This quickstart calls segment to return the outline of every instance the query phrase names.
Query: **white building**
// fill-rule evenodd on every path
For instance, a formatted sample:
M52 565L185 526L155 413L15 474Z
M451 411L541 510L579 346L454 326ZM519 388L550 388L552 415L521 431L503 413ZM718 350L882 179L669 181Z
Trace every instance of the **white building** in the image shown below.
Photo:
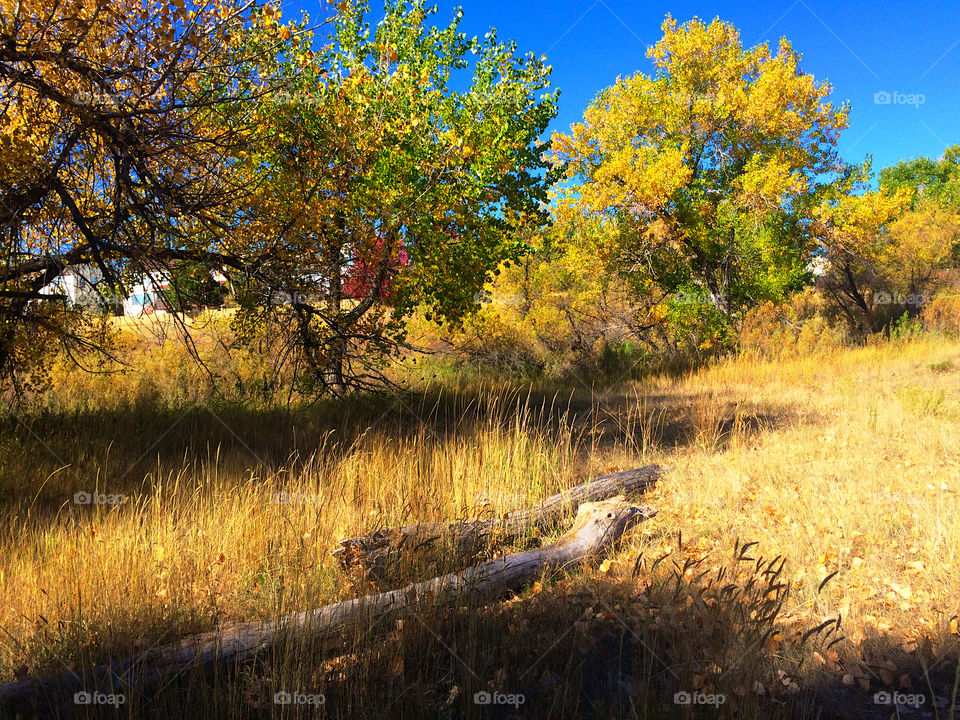
M161 269L152 272L142 278L140 282L132 287L128 296L124 301L123 306L124 315L133 316L139 316L165 312L169 310L164 293L170 286L169 272Z
M121 299L103 285L103 273L96 265L84 264L67 267L59 277L39 291L40 295L63 296L68 305L85 307L89 309L104 308L111 312L122 309L124 315L137 317L150 314L167 312L169 308L164 292L170 287L170 269L160 266L146 273L137 284L130 288L127 296ZM216 282L222 285L227 284L227 278L219 272L213 271L212 276Z
M94 306L102 305L104 301L100 294L98 286L102 283L103 275L99 267L90 264L68 266L59 277L38 292L42 295L61 295L66 297L67 303L71 305Z

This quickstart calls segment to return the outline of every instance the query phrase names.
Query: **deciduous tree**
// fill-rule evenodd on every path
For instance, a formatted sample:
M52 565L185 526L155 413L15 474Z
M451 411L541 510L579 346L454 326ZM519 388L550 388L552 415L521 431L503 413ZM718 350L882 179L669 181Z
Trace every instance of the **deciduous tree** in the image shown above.
M774 55L766 44L746 49L735 27L718 19L707 24L695 18L682 26L668 16L662 27L665 36L647 52L656 72L621 79L601 93L569 133L555 137L556 161L565 166L573 186L564 204L569 210L604 216L614 229L609 235L620 270L667 291L709 296L715 309L729 320L744 306L765 299L777 299L804 283L810 243L806 228L806 213L824 178L841 166L836 147L839 132L847 126L847 106L835 107L829 100L831 87L801 70L800 55L783 39Z
M256 123L271 138L242 154L240 167L259 183L256 204L236 243L257 245L258 275L242 295L238 326L255 335L264 323L288 329L281 342L308 371L303 376L332 393L376 384L383 359L404 342L404 318L418 305L435 318L457 319L473 309L473 297L501 261L517 257L523 248L514 238L519 226L547 222L546 193L553 179L539 137L555 112L556 95L547 91L549 68L532 54L518 55L515 44L500 41L493 29L481 40L459 32L460 10L445 27L428 26L429 10L420 1L387 3L384 18L370 31L364 4L341 3L331 38L315 56L297 44L261 72L284 90L264 96L255 109ZM289 299L285 304L264 303L264 291ZM252 35L251 43L263 44L262 35Z

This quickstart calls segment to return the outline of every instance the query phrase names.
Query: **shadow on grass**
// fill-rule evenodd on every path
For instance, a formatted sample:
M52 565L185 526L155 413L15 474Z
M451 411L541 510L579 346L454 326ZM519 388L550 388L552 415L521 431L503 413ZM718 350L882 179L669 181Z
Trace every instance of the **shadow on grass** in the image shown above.
M734 437L745 439L799 419L788 406L757 409L727 398L705 407L696 396L676 394L639 397L606 393L601 397L586 392L548 393L517 390L492 394L479 392L390 394L321 401L309 407L286 410L236 406L172 408L150 405L103 409L96 412L45 412L32 415L0 415L0 512L16 517L51 518L73 503L76 492L131 496L149 494L158 483L188 467L187 480L201 486L211 476L244 480L252 477L281 487L285 476L316 454L332 461L351 453L364 437L379 436L397 444L418 437L440 447L495 428L512 429L545 438L573 437L574 446L596 450L622 448L639 455L698 443L720 448Z
M827 718L954 717L958 648L955 635L932 639L906 656L900 651L901 641L890 635L871 636L867 655L844 640L839 619L808 628L785 611L789 583L783 579L783 560L753 557L750 545L737 547L733 556L714 563L710 557L684 557L681 549L666 559L620 569L614 576L556 574L505 602L478 607L467 595L454 604L430 607L343 638L343 650L323 653L305 636L285 638L246 666L181 674L147 690L130 687L82 687L81 692L125 695L120 708L73 704L69 695L58 709L46 704L54 695L35 696L36 705L0 708L46 717L313 718L462 718L466 720L636 718ZM916 707L889 705L879 692L904 701L923 695ZM894 681L886 680L879 668L889 666L890 658L899 658Z

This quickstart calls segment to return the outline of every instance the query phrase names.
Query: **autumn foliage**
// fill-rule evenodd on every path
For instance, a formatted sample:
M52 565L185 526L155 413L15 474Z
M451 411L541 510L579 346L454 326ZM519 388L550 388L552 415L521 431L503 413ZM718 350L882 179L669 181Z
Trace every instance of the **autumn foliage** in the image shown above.
M5 266L0 277L0 367L23 368L28 348L97 347L58 299L42 291L71 265L96 266L105 306L157 263L197 262L226 276L238 302L237 338L276 338L276 349L302 369L301 379L318 389L336 392L377 382L379 364L403 342L402 318L420 304L439 317L462 317L490 271L523 248L511 238L513 227L546 222L546 189L552 182L538 137L554 113L556 96L547 91L549 67L491 33L479 41L458 31L460 14L444 27L429 27L424 3L391 3L371 34L364 5L346 1L316 26L307 19L287 23L276 6L213 2L166 4L143 1L119 10L108 3L58 3L49 14L26 2L3 6L0 71L6 105L0 182ZM453 74L473 74L466 90L454 89Z

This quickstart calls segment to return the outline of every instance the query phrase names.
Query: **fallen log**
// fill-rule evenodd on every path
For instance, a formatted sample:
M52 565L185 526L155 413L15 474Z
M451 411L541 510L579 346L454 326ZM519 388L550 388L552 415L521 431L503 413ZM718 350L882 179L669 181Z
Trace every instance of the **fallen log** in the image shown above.
M322 650L341 646L352 634L393 627L391 620L402 617L426 603L449 603L464 596L475 602L491 601L539 577L545 571L575 564L604 552L632 526L657 514L653 508L632 506L621 497L580 505L573 529L556 542L545 547L512 554L456 572L383 593L357 598L267 621L253 621L199 635L116 662L44 678L11 682L0 685L0 708L4 713L33 712L43 717L55 710L68 713L77 692L131 695L144 692L187 671L204 671L220 664L237 664L251 660L289 632L310 641L313 649ZM85 707L73 705L75 710L83 711Z
M381 577L390 558L401 552L418 551L446 540L452 541L456 554L471 556L488 541L495 538L506 542L534 527L543 529L555 524L568 513L575 514L581 504L600 500L621 494L629 495L641 492L657 481L663 469L653 464L644 467L599 477L549 497L533 507L508 513L502 517L452 523L429 523L382 529L361 536L344 539L333 553L344 570L350 571L361 570L372 580Z

